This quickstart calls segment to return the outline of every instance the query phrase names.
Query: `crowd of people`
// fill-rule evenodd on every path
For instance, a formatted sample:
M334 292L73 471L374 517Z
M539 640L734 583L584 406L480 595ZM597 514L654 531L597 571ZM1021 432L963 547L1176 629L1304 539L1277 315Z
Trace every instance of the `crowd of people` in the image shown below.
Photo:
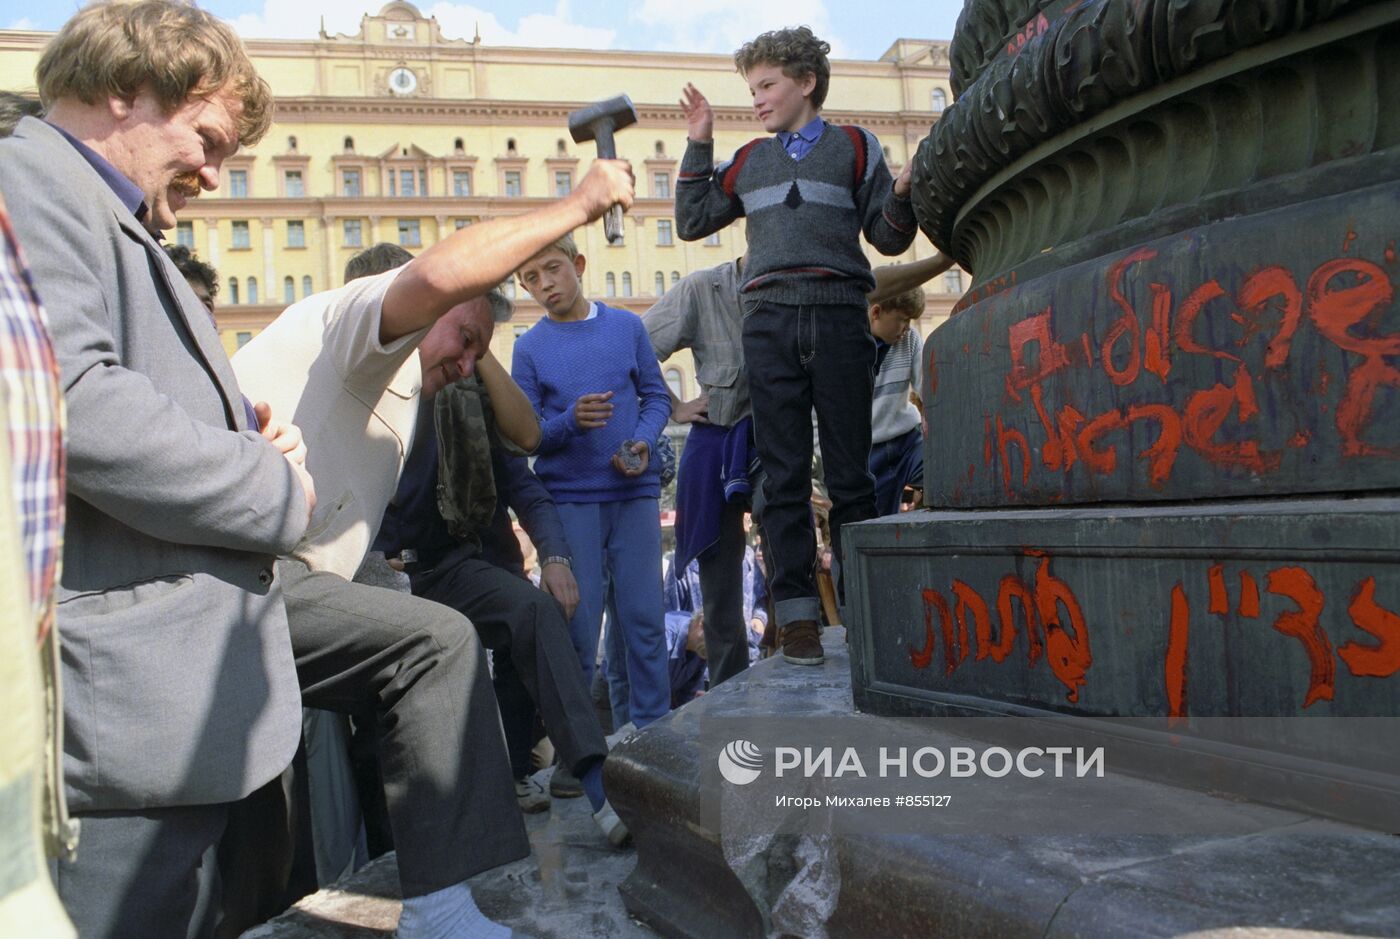
M839 605L842 527L895 510L921 485L923 434L918 407L920 283L949 266L943 258L871 271L860 236L886 255L906 252L915 236L908 167L895 179L873 134L822 120L830 48L804 27L762 34L735 54L765 133L716 166L711 106L693 85L681 97L689 138L675 198L678 232L693 241L746 217L748 249L741 259L690 275L642 317L586 297L574 231L635 196L627 162L599 159L570 194L522 215L466 226L417 255L378 244L350 259L342 286L296 302L229 360L215 328L218 274L187 250L161 241L191 199L218 186L220 163L270 129L274 97L228 24L181 0L134 0L85 6L50 41L35 71L43 112L14 117L0 146L0 390L18 531L27 562L25 613L63 688L47 826L52 886L80 936L235 935L363 860L367 831L397 851L402 938L509 936L476 907L468 879L531 851L520 811L547 809L530 757L543 731L556 755L549 793L587 798L602 837L620 849L630 839L603 786L608 747L744 671L765 647L793 667L822 664L819 558L812 498L815 413ZM663 578L660 500L667 420L690 425L676 476L676 549ZM494 327L513 313L498 285L513 277L546 314L517 341L509 368L490 352ZM667 389L658 363L684 348L692 353L703 394L683 402ZM358 810L350 812L289 779L341 772L358 779ZM590 699L604 623L611 722L605 728ZM316 833L312 873L297 870L307 817ZM527 533L538 561L532 582L511 516Z

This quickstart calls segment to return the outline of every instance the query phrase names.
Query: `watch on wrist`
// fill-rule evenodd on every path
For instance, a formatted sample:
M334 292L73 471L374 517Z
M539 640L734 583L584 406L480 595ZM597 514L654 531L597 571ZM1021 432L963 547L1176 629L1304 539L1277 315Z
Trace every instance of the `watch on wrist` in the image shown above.
M570 557L564 556L549 556L544 559L541 566L546 566L552 563L559 563L570 569L572 566Z

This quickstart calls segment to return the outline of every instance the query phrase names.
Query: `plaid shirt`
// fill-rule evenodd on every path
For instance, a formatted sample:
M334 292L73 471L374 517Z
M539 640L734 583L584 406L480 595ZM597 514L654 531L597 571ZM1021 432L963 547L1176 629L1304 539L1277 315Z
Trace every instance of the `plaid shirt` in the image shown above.
M29 574L30 595L41 641L53 623L52 593L59 572L64 514L65 472L62 431L64 417L59 368L47 330L45 315L22 257L3 205L0 201L0 420L9 440L14 491Z

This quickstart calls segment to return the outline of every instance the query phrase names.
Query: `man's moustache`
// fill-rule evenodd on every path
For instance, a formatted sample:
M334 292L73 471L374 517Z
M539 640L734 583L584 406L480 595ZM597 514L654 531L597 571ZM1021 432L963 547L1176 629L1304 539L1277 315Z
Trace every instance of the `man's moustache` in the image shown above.
M203 191L197 174L193 173L179 174L171 181L171 189L183 196L190 198L197 198Z

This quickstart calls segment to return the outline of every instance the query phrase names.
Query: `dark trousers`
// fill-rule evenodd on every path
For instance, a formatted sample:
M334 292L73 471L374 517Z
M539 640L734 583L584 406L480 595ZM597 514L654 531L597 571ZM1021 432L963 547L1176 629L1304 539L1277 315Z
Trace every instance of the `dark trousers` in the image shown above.
M780 627L799 620L819 620L820 606L814 578L816 545L810 506L812 462L811 412L815 409L825 483L832 503L830 525L835 556L841 558L841 529L845 524L875 517L874 480L867 467L871 446L871 412L876 350L864 306L814 305L791 306L760 300L744 300L743 346L752 399L756 445L765 474L762 519L777 623Z
M878 516L897 514L901 508L901 499L906 486L921 487L923 478L923 432L916 427L906 433L873 446L870 458L870 469L876 480L876 507Z
M721 512L718 541L697 558L704 617L703 623L711 688L744 671L749 664L748 624L744 616L743 562L746 546L743 525L745 505L725 502Z
M514 660L507 649L493 649L493 686L501 715L512 776L518 780L531 775L531 754L536 741L535 734L538 710Z
M515 798L496 705L482 646L471 623L454 610L412 595L351 582L334 574L310 571L300 561L278 562L304 704L352 715L371 709L376 716L384 789L397 852L399 876L404 897L420 896L460 882L477 873L526 856L530 850Z
M553 598L518 575L471 555L466 545L460 553L451 554L432 569L410 576L414 595L446 605L470 618L486 648L508 651L517 674L539 709L546 730L564 764L577 774L588 761L606 757L607 746L578 664L578 658L561 608ZM512 797L512 811L519 815Z
M59 861L51 865L58 894L81 939L143 939L149 937L208 936L207 930L191 930L192 921L212 925L212 919L195 911L201 899L201 879L218 876L211 868L212 849L225 829L228 803L130 811L76 812L73 817L81 822L81 841L75 862Z

